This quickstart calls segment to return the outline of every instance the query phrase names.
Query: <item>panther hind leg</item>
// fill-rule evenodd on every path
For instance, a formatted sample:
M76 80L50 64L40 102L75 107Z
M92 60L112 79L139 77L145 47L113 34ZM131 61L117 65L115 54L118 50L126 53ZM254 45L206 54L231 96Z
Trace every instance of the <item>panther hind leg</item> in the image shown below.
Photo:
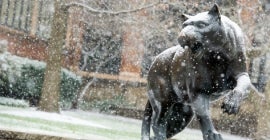
M190 123L193 118L194 114L192 109L191 106L185 105L181 103L174 103L176 104L172 105L169 111L168 115L166 119L167 121L167 136L165 137L169 138L173 137L175 135L180 132Z

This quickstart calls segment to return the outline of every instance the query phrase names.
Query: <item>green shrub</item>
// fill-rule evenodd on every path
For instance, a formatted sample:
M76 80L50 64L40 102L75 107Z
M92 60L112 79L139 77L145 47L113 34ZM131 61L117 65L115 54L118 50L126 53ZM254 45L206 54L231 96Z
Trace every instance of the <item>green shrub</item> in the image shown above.
M60 102L62 107L66 108L71 106L71 102L74 101L77 96L76 94L78 89L80 88L81 83L81 79L78 79L78 76L77 76L69 71L65 69L62 69L62 72L61 77L62 75L61 82L61 86L60 91L61 95L60 98Z
M21 69L21 76L14 82L14 86L12 88L12 92L14 93L11 93L12 97L21 99L25 99L29 100L32 105L37 105L41 95L42 84L44 79L44 71L45 67L41 68L37 68L31 65L23 65Z
M2 73L0 73L0 95L4 96L8 96L7 95L9 92L9 85L10 85L6 74Z
M24 99L29 101L31 105L37 105L40 99L41 95L41 91L44 78L44 73L46 65L44 62L37 61L10 55L3 58L0 54L0 58L2 57L0 65L0 96L5 97L9 97L17 99ZM76 99L76 94L77 90L80 86L81 82L81 78L77 76L73 73L65 69L61 69L61 74L60 99L61 107L65 108L70 106L72 100Z

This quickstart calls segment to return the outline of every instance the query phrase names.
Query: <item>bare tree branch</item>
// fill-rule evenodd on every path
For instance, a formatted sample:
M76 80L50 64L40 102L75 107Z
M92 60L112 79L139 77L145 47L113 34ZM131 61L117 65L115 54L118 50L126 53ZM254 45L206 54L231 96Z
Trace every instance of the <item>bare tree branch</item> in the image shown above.
M75 102L73 102L77 104L76 105L78 105L78 103L82 101L82 99L86 93L86 92L88 89L97 79L96 77L93 77L93 79L89 81L82 86L83 88L83 89L79 91L78 95ZM116 57L116 56L120 54L116 53L115 54L109 57L104 61L99 63L99 64L96 69L95 73L98 73L101 67L102 66L108 62L112 59ZM76 108L78 107L73 106L72 108ZM88 56L87 53L86 55Z
M92 80L91 80L86 84L81 92L80 94L79 92L79 95L77 99L77 102L81 102L83 97L84 97L85 94L88 89L97 79L95 76Z
M67 8L72 6L76 6L84 8L89 11L93 13L100 14L115 15L117 15L124 14L137 12L145 9L151 8L160 4L165 4L165 2L159 1L157 2L156 2L152 4L147 5L136 9L129 10L125 10L114 12L114 11L98 10L84 4L75 2L72 2L66 5L67 7Z

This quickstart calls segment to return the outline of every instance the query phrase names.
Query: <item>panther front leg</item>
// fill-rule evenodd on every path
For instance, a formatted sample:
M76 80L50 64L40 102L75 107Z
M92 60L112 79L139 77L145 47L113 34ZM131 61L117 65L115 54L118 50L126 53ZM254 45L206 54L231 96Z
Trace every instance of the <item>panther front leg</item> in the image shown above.
M240 105L243 100L246 96L247 94L247 90L250 86L251 84L249 76L247 73L242 73L238 76L237 80L237 84L235 88L226 96L223 103L221 107L224 111L225 112L229 114L235 114L239 112Z
M208 95L200 94L198 96L192 104L192 106L195 112L200 124L202 133L203 135L203 139L206 140L223 140L221 135L216 131L213 125L212 121L210 117L210 112L209 108L210 100Z

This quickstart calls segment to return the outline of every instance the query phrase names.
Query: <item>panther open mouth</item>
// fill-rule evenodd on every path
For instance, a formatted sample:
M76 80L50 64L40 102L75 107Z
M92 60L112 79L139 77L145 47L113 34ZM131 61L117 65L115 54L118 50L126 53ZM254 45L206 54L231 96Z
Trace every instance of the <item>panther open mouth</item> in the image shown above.
M196 42L190 46L191 52L194 54L198 53L199 51L203 49L203 44L200 42Z
M197 41L197 39L195 38L188 37L185 35L183 35L179 37L178 40L179 44L183 47L185 48L186 46L190 49L193 54L195 54L199 52L203 49L203 43L200 42L202 41Z

